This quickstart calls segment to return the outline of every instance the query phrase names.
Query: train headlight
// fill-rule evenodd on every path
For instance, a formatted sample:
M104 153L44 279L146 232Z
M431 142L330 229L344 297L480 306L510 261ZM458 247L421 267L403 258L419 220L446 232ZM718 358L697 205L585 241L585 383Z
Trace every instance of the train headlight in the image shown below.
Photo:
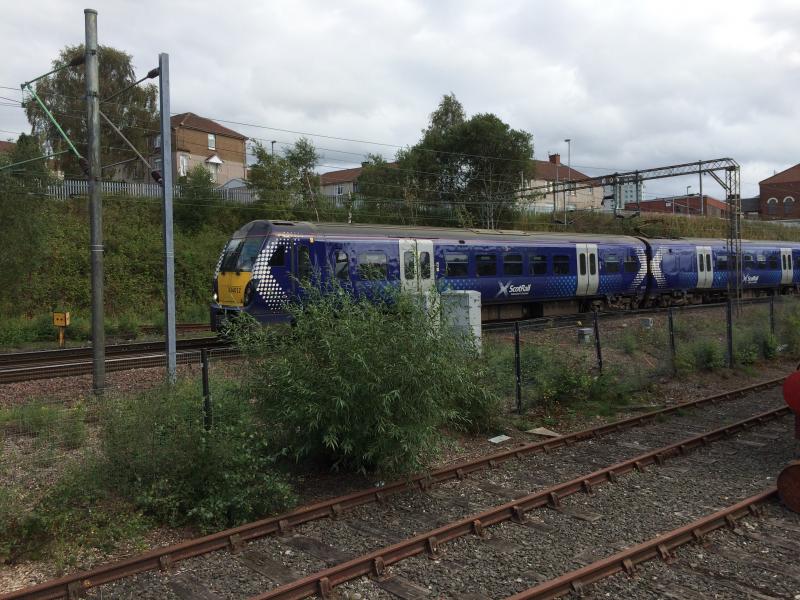
M242 301L244 306L250 305L253 299L253 286L252 282L248 282L245 288Z
M218 298L218 295L215 291L212 295L212 298L213 302L217 302Z

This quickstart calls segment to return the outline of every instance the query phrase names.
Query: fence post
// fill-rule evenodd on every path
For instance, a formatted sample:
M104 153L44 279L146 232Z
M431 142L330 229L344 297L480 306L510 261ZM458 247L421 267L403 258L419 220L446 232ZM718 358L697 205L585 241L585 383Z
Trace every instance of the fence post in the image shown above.
M728 298L726 306L727 343L727 348L728 368L733 368L734 364L733 335L732 310L732 300Z
M674 325L673 308L670 306L668 309L668 320L669 340L671 360L673 375L677 374L676 355L676 348L674 330Z
M600 337L599 324L598 312L595 310L593 313L593 322L595 342L597 360L598 370L601 374L603 369L603 363L601 345Z
M211 398L209 382L209 367L208 350L204 348L201 351L202 373L203 402L204 424L205 431L208 431L212 428L213 420Z
M774 298L773 294L770 298L769 309L769 313L770 331L773 336L775 333L775 313Z
M516 389L516 408L518 413L522 413L521 377L520 343L519 322L515 322L514 336L515 350L515 367Z

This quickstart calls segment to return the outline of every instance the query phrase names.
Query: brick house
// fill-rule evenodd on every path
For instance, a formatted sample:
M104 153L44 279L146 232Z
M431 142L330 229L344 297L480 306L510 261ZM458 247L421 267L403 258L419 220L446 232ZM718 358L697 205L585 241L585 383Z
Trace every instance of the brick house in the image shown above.
M532 212L552 212L554 204L556 211L563 211L565 202L567 210L579 210L600 209L603 199L603 190L601 186L572 190L565 195L560 192L554 199L552 191L554 184L589 178L586 174L571 168L561 162L561 157L558 153L549 155L548 161L538 160L533 161L535 169L533 180L523 181L519 193L520 200L526 203ZM525 191L535 188L540 188L546 186L547 194L531 200L530 195Z
M800 164L798 164L759 182L760 191L759 212L762 219L800 219Z
M246 145L247 137L209 119L188 112L171 117L172 143L172 155L171 164L175 180L184 175L197 164L202 165L210 171L213 179L218 185L222 185L234 179L246 179ZM160 135L150 138L151 157L154 168L161 170L159 151L161 142Z
M358 179L363 171L363 167L352 168L328 172L320 175L320 183L321 193L326 196L340 196L358 192Z
M693 194L651 199L640 201L640 212L674 214L693 216L702 216L724 218L728 217L728 207L727 203L704 194L701 201L699 194Z
M16 146L15 142L5 141L0 141L0 154L9 154L13 152Z

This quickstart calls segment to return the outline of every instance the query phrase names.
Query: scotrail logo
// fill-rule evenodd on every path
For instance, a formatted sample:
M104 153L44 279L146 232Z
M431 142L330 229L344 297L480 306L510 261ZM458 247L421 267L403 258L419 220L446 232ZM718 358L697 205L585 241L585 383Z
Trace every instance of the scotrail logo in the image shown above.
M758 275L744 275L743 278L743 283L748 284L754 284L758 283L759 277Z
M501 283L503 282L498 282L500 290L495 297L504 296L516 296L529 294L532 286L531 284L526 284L512 285L513 282Z

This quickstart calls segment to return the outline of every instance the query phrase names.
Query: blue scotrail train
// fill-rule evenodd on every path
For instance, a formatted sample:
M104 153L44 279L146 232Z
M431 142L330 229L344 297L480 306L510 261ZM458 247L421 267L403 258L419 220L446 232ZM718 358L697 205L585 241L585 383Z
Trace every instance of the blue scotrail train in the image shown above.
M325 286L335 281L358 296L375 297L387 286L422 292L434 287L438 289L475 290L481 293L483 321L567 314L593 309L627 309L720 301L728 296L728 279L737 273L724 239L655 239L615 235L495 231L368 225L328 224L259 220L250 222L237 231L225 247L214 274L211 320L215 330L224 319L246 311L262 323L288 321L287 303L303 297L303 285ZM800 242L742 241L740 283L743 297L793 293L800 282Z

